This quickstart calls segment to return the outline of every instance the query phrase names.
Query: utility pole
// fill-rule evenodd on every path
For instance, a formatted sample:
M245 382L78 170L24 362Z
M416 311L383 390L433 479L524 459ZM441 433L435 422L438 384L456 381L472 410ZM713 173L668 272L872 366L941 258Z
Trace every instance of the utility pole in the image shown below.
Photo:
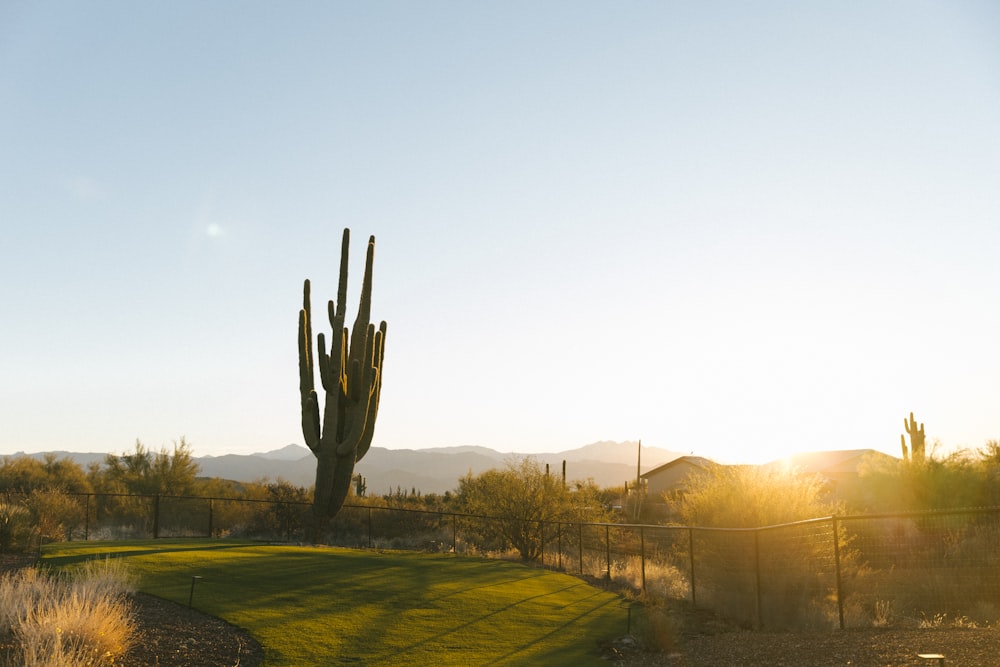
M642 491L641 478L641 439L639 439L637 455L637 473L635 489L636 494L634 519L638 520L640 513L641 495Z

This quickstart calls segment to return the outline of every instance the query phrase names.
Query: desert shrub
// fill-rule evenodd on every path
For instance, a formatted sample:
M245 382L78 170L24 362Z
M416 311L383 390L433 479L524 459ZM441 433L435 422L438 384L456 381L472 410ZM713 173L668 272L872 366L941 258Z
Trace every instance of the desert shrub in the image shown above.
M218 536L235 536L290 541L303 538L311 520L311 493L305 488L296 486L280 478L274 482L263 480L244 484L236 496L215 501L213 513L213 533Z
M311 499L309 493L305 488L296 486L284 480L280 480L266 485L268 499L272 501L270 509L274 523L286 541L291 541L295 535L303 535L313 519L310 504Z
M834 550L834 524L830 519L797 523L758 531L757 542L759 553L757 586L761 605L761 624L768 627L834 627L838 622L838 610L835 603L837 591L837 562ZM856 559L845 532L841 529L839 534L840 568L843 576L856 569Z
M753 528L810 519L835 513L839 507L823 500L825 496L822 479L813 475L803 475L792 469L780 469L755 466L718 466L706 474L694 477L679 507L682 523L692 526L732 528Z
M82 534L85 521L85 507L82 497L69 495L59 490L47 489L35 489L25 498L25 506L30 512L33 524L42 540L62 541L71 539L76 532Z
M418 510L409 510L386 508L376 509L357 509L360 518L371 511L372 538L383 544L409 545L410 548L429 551L448 550L440 545L447 543L449 549L452 539L452 525L448 517L440 513Z
M860 471L862 493L848 499L854 511L899 512L978 507L991 507L1000 505L1000 440L990 440L977 450L959 449L946 456L936 455L941 443L935 442L931 454L923 460L890 460L883 457L866 461Z
M492 469L476 475L469 474L459 480L457 499L460 510L470 514L491 517L488 521L475 527L485 549L502 551L512 547L520 553L522 560L530 561L537 560L543 552L543 522L600 521L606 517L594 481L576 481L569 484L543 470L537 460L529 456L519 459L509 459L504 469Z
M26 547L26 539L30 530L30 513L21 500L12 497L0 498L0 553L1 553Z
M202 498L162 496L158 499L158 516L157 525L159 537L183 537L204 536L208 534L210 506L210 501Z
M929 510L953 508L964 508L980 506L989 496L988 489L993 486L990 482L990 469L967 451L960 451L940 459L932 456L920 461L872 461L860 470L866 493L864 510L880 512Z
M14 647L14 655L8 656L7 664L37 667L114 665L124 653L132 640L134 627L129 603L125 595L131 588L131 582L120 561L93 561L66 575L52 575L30 568L4 575L0 580L0 636L9 637Z
M864 566L860 577L845 576L843 584L845 595L853 611L863 610L876 618L875 599L880 599L890 604L894 623L915 625L920 617L947 614L952 618L967 616L981 623L994 622L993 612L1000 603L1000 517L994 512L978 511L947 511L918 513L896 516L852 517L844 520L844 525L853 535L853 549Z
M817 476L801 475L796 470L741 466L720 466L692 480L679 508L683 523L697 527L693 541L697 602L748 625L757 624L773 627L829 625L837 610L829 601L836 588L832 522L824 521L760 530L764 527L793 523L834 514L838 508L825 501L823 483ZM843 532L838 537L842 564L850 559L847 537Z
M646 588L644 593L646 599L660 600L669 599L684 599L688 597L690 584L687 575L672 564L662 560L646 559L644 569L639 556L629 556L624 559L613 561L611 571L612 582L625 589L635 591L642 591L643 568Z
M153 531L154 498L149 496L137 496L109 494L94 496L95 505L94 515L98 529L93 532L107 538L120 539L143 538L151 536Z
M251 488L246 491L247 496L218 498L212 502L210 508L212 515L212 537L246 537L254 535L253 530L257 520L257 513L264 511L258 502L248 499L253 497Z

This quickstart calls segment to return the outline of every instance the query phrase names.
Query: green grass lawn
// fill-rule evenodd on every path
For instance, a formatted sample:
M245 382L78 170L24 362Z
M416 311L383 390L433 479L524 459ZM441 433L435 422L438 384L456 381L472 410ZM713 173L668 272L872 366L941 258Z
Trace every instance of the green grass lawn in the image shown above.
M42 549L43 562L60 568L102 553L125 557L142 591L187 605L193 576L201 576L194 589L193 606L248 630L265 648L267 666L355 664L372 665L603 665L596 651L596 640L618 637L626 632L627 610L618 596L595 588L571 576L509 562L441 554L366 551L203 540L160 540L136 542L88 542L51 544Z

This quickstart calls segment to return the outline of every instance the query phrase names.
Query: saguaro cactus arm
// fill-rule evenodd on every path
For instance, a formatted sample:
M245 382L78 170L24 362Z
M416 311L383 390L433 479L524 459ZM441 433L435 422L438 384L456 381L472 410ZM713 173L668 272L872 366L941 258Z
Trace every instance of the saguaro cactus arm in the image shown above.
M314 379L313 362L311 346L311 326L310 283L308 279L304 282L304 305L299 314L299 364L302 428L304 439L307 445L314 454L318 453L320 440L320 421L318 399L314 386Z
M368 450L372 441L379 402L387 325L383 320L377 330L370 322L374 236L369 239L359 310L351 331L345 327L349 240L349 230L344 229L337 300L328 302L327 313L332 328L329 352L323 332L317 335L317 356L312 355L312 317L309 280L304 283L302 308L299 314L299 366L303 437L317 459L316 485L313 510L317 518L334 516L342 505L350 488L354 465ZM319 367L320 378L326 397L321 420L318 397L314 384L314 364Z
M925 431L923 423L917 424L912 411L908 420L904 418L904 429L910 437L910 459L915 462L920 462L924 460L925 456ZM901 439L903 455L904 460L907 460L907 449L905 440L905 436L901 435Z

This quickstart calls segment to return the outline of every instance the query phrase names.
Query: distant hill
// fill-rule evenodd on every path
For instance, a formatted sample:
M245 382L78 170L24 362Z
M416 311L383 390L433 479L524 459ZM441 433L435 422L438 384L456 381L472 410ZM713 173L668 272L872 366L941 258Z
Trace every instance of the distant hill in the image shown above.
M295 461L300 459L309 454L309 450L301 446L294 444L291 444L279 449L261 453L256 453L252 455L261 458L273 460L280 460Z
M107 455L104 453L84 453L60 451L53 451L31 454L26 454L22 451L9 456L15 457L26 456L42 461L46 455L50 454L55 455L56 459L68 458L82 466L85 470L92 463L103 463Z
M594 461L625 464L633 466L633 476L638 453L638 442L623 442L601 441L575 449L552 454L540 454L538 458L549 458L554 457L571 461ZM642 465L654 467L678 458L684 453L644 446L641 451Z
M471 472L475 474L503 466L508 459L526 456L518 453L504 453L480 446L459 446L422 449L390 449L373 446L355 469L365 477L369 493L380 495L399 488L406 490L416 489L424 493L441 493L455 490L461 477ZM314 483L315 459L307 448L292 443L279 449L247 455L230 455L195 457L202 477L216 477L239 481L276 480L280 478L296 485L308 487ZM620 486L636 477L636 459L638 443L605 441L566 451L531 455L543 465L548 464L553 475L561 475L562 460L567 461L567 477L568 481L592 479L601 487ZM646 446L642 448L642 473L676 458L682 453ZM54 452L60 458L67 457L86 467L92 461L102 462L107 454ZM40 460L45 456L44 452L29 455Z

